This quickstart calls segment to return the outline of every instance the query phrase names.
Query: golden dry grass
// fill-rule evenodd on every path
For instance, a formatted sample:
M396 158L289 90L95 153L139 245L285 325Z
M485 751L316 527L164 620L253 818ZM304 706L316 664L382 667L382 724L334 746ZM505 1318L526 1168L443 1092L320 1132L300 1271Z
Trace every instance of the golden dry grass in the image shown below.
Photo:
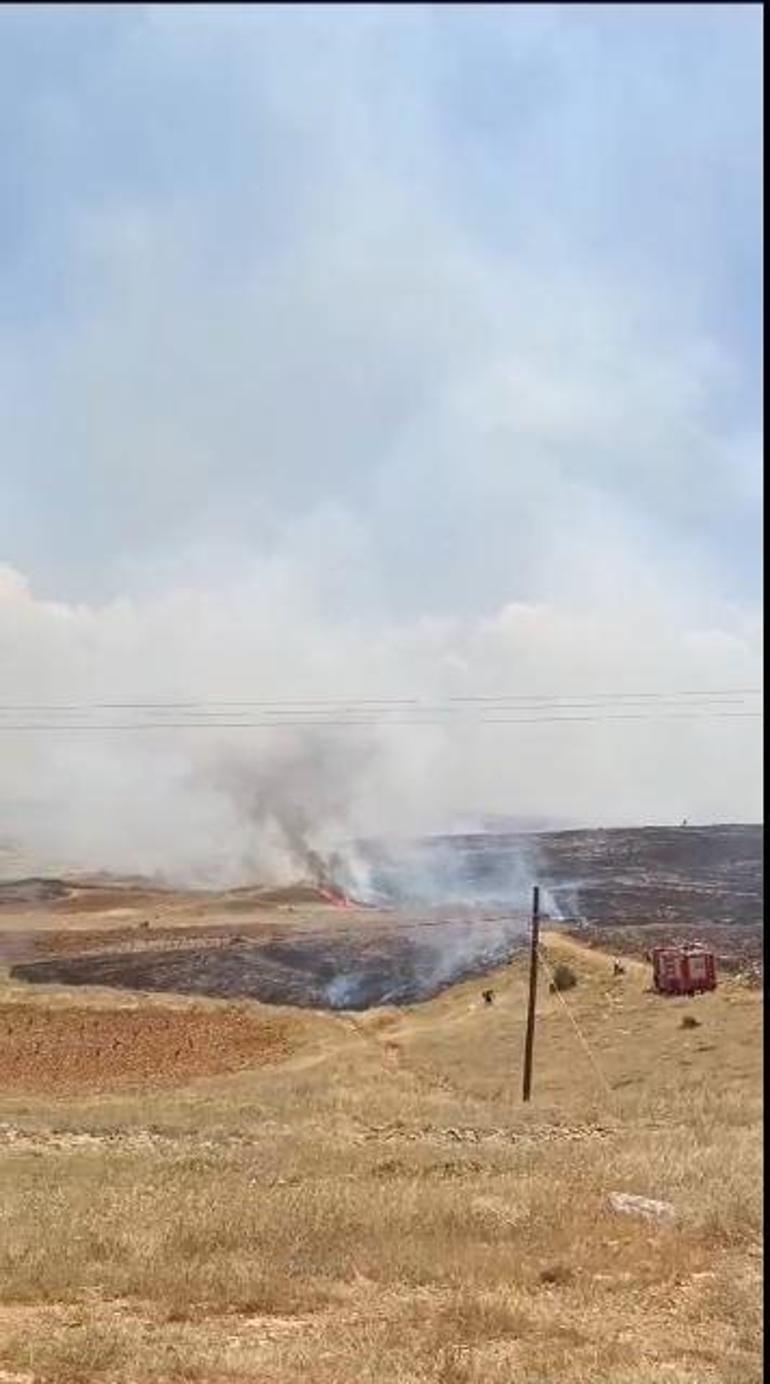
M408 1384L550 1384L752 1384L760 1373L761 1113L761 996L728 980L714 996L671 1002L646 994L647 971L631 963L624 978L613 981L611 960L560 938L547 938L550 960L567 959L580 980L563 1000L541 986L533 1102L523 1108L519 1092L525 974L517 963L487 982L462 985L424 1007L359 1016L298 1015L304 1041L286 1061L168 1091L81 1096L50 1102L31 1094L0 1097L0 1380L137 1382L171 1380ZM672 1226L619 1216L607 1206L608 1193L621 1190L664 1199L676 1207ZM580 1045L563 1003L577 1019L599 1070ZM497 1002L484 1006L480 990L493 983ZM681 1029L685 1013L697 1013L699 1028ZM33 1002L71 1003L64 991Z

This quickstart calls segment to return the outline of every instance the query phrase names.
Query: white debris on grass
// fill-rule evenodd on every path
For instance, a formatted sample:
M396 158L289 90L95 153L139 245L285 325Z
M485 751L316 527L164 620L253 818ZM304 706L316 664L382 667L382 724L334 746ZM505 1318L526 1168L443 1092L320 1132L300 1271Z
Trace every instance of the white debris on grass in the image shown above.
M672 1222L675 1218L675 1209L671 1203L657 1200L625 1192L612 1192L608 1199L610 1207L615 1211L621 1214L637 1215L652 1221Z

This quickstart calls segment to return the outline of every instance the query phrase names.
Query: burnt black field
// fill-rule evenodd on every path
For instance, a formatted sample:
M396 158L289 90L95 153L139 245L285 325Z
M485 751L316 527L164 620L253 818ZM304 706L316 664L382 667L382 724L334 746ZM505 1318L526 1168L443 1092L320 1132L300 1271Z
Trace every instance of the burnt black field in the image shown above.
M361 1010L384 1005L405 1005L429 999L459 979L481 975L510 958L524 943L525 925L522 919L437 919L370 923L364 918L343 932L336 928L330 936L317 928L300 937L290 935L264 942L239 937L192 945L54 958L17 964L12 970L13 977L40 984L91 985L143 991L172 992L222 998L253 998L265 1003L332 1009Z
M377 914L358 913L345 922L303 924L300 917L287 921L281 936L267 939L239 935L165 947L160 942L120 951L26 960L12 968L12 975L27 982L101 986L258 1000L269 1003L351 1010L422 1002L462 978L479 976L504 962L525 944L532 884L541 884L543 906L551 919L605 938L612 947L641 939L703 940L728 957L761 958L763 919L762 828L751 826L572 831L523 836L484 835L432 838L400 848L358 842L357 857L364 861L369 903L381 906Z
M398 855L376 845L366 845L375 886L383 899L406 903L420 902L420 888L440 888L444 901L505 900L519 907L527 907L533 882L545 888L553 915L595 926L614 925L644 926L651 923L736 925L761 928L763 919L763 827L751 825L724 826L579 830L529 835L475 835L429 838L417 844L410 853L411 870L404 873Z

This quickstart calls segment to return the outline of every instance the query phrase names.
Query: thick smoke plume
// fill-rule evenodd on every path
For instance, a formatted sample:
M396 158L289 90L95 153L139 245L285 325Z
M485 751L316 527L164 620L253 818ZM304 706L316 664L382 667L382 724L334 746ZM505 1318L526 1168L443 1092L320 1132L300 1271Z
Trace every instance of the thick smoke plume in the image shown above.
M503 692L530 694L757 685L761 648L759 621L725 611L721 627L703 627L672 610L663 592L631 618L610 600L588 612L552 604L509 605L489 617L467 620L359 623L334 619L301 592L302 559L298 556L278 574L272 566L253 569L243 582L171 589L164 595L89 606L42 600L12 571L0 577L0 682L5 709L0 715L0 836L17 843L38 866L131 871L197 884L285 883L308 872L311 851L322 857L355 838L399 838L442 832L493 814L563 819L590 825L761 818L759 723L751 719L607 720L482 725L476 714L454 713L449 720L402 709L384 725L296 726L313 718L294 707L280 724L249 730L207 725L177 729L178 712L152 711L153 730L110 729L140 715L129 710L92 710L85 730L82 711L58 712L55 731L34 728L51 720L49 711L15 711L17 703L81 704L284 698L412 697L429 707L453 697ZM353 857L347 867L353 893L367 888L367 868ZM422 898L415 862L414 898ZM444 887L456 889L449 866Z
M366 774L376 768L375 749L360 741L295 731L279 733L263 747L261 755L248 746L238 754L232 748L213 755L209 764L196 770L191 777L191 788L212 789L230 804L249 835L242 860L243 876L272 883L308 882L322 889L344 889L351 875L336 851L349 833Z

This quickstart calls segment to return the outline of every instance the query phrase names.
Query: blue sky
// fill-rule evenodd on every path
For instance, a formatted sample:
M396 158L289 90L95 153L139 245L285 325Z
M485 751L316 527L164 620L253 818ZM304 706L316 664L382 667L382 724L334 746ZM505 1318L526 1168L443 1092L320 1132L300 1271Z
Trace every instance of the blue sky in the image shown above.
M47 7L7 7L0 16L0 105L4 150L0 197L0 350L6 493L0 545L6 560L39 577L48 591L85 596L118 589L165 548L190 550L217 539L268 548L285 523L331 504L369 529L383 572L395 556L382 529L400 523L410 564L421 560L423 521L430 518L438 553L466 539L467 515L490 501L527 508L529 531L558 500L558 477L619 509L653 546L691 548L731 598L757 595L760 293L760 7ZM553 390L596 414L579 439L502 423L493 442L480 419L467 420L462 441L446 395L474 378L523 359ZM489 559L497 574L478 584L479 606L529 591L526 576L509 564L498 532ZM562 456L537 503L520 481L556 448ZM474 460L450 456L447 431Z
M761 661L761 8L757 6L4 6L0 11L0 569L0 634L11 698L141 693L340 692L341 669L354 668L360 693L435 696L484 689L756 685ZM448 768L409 743L412 799L440 780L443 807L581 816L757 816L760 797L756 724L652 740L643 733L560 745L558 789L542 742L508 761L474 743ZM124 782L126 761L92 757L59 762L63 802L75 777L94 772L94 789ZM520 772L536 794L515 803ZM162 814L182 810L170 787ZM145 821L139 798L129 835Z

